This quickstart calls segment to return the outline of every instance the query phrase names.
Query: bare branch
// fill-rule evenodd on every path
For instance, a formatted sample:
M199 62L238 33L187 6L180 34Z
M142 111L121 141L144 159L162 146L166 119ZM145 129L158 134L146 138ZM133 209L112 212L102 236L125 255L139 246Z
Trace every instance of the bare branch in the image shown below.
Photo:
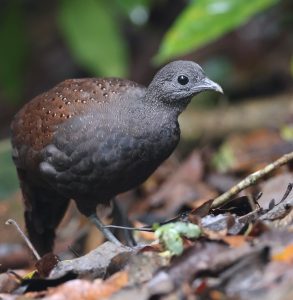
M250 186L254 185L255 183L265 176L283 165L287 164L288 162L293 161L293 152L286 154L281 157L272 163L268 165L262 169L251 174L230 189L226 192L214 199L212 206L212 208L216 208L230 201L232 197L233 197L243 190Z

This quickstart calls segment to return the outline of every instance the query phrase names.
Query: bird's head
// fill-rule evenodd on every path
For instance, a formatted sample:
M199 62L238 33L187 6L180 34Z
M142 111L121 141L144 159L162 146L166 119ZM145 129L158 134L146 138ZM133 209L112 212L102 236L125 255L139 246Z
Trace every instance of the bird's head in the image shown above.
M221 86L208 78L200 66L194 62L190 61L174 61L161 68L154 77L148 88L147 94L158 102L160 102L172 107L177 108L182 111L190 101L192 97L204 91L211 90L221 93L223 93Z

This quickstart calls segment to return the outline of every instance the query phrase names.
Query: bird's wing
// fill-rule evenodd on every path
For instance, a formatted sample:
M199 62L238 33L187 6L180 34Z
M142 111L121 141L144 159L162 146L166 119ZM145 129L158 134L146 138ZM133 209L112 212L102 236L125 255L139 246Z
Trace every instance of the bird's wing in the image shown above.
M12 135L13 157L17 168L24 169L38 169L39 165L42 160L41 154L43 149L51 142L55 131L58 126L76 115L83 115L89 108L96 107L98 113L98 104L106 104L112 101L119 101L120 95L124 93L137 97L145 95L145 87L139 85L131 81L117 78L87 78L85 79L75 79L65 80L50 90L36 97L24 106L16 115L11 125Z

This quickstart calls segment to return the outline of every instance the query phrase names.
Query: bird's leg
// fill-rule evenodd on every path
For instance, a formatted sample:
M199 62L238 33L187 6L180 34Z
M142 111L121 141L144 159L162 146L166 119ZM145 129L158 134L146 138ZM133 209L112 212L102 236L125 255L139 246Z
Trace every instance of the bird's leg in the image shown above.
M131 225L124 207L122 207L115 197L112 200L113 205L113 209L112 213L113 217L113 223L116 224L111 228L115 228L115 225L121 225L116 227L122 233L126 242L128 246L132 247L137 245L132 233L130 230L127 230L127 227L130 227Z
M104 225L102 222L98 217L96 214L93 214L89 216L90 221L95 224L97 228L101 231L106 238L108 240L116 245L120 246L122 245L121 243L113 234L107 227L106 229Z

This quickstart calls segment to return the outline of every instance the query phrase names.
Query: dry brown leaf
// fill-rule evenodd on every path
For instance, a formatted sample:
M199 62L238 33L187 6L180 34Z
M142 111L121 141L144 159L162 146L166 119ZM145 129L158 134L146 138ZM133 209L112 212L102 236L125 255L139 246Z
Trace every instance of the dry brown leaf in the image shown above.
M245 245L249 240L253 240L251 239L253 238L245 236L241 235L227 235L227 230L225 230L219 231L219 232L206 229L204 229L204 232L207 237L211 240L214 240L223 241L233 248L241 247Z
M261 184L262 197L257 201L260 205L260 206L266 209L269 207L271 201L274 199L277 204L282 198L288 186L288 184L293 182L293 174L291 173L282 173L284 174L279 174L265 181Z
M241 235L229 236L225 235L227 236L223 236L222 239L224 241L230 246L235 248L244 246L249 240L252 240L252 238L245 236Z
M92 282L86 280L78 279L72 280L61 285L59 287L50 289L48 295L42 299L51 300L78 300L82 299L89 300L94 300L109 297L123 287L127 285L128 281L128 275L126 271L120 271L115 274L105 281L97 279Z
M272 259L276 261L284 262L289 263L293 263L293 244L291 244L286 247L280 252L277 253L273 255Z

